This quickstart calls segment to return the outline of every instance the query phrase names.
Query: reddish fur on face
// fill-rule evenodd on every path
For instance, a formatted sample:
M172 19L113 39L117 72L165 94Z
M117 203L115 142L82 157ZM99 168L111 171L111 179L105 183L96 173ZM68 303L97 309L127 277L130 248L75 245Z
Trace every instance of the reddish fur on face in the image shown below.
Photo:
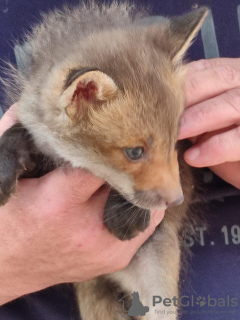
M118 93L117 97L109 101L97 109L93 108L89 109L89 117L86 123L87 130L84 136L85 143L98 151L97 152L102 154L108 164L119 171L128 175L133 183L134 191L145 191L154 190L166 195L166 198L173 198L175 194L180 194L181 190L177 154L175 147L177 136L179 119L184 105L184 100L179 88L179 80L180 74L173 70L172 74L167 73L165 77L172 80L166 84L162 84L165 90L148 90L147 85L140 90L138 82L133 86L132 90ZM123 148L132 148L135 147L144 147L145 153L143 158L134 162L127 158ZM155 81L160 85L164 76L162 68L162 74L157 74Z
M134 184L135 191L157 191L165 197L169 201L177 195L181 193L181 189L179 173L179 169L176 151L172 152L167 158L166 155L168 152L162 145L162 148L151 148L146 151L146 155L141 159L135 162L133 162L126 157L123 149L117 149L113 147L103 147L102 150L111 165L115 168L131 177Z

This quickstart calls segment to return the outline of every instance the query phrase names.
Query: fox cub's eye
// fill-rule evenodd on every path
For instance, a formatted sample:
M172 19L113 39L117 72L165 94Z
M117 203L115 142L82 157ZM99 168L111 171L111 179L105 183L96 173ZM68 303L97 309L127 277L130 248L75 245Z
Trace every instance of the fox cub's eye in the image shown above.
M126 148L124 149L125 153L130 160L137 160L143 157L144 153L144 148L142 147L137 147L133 148Z

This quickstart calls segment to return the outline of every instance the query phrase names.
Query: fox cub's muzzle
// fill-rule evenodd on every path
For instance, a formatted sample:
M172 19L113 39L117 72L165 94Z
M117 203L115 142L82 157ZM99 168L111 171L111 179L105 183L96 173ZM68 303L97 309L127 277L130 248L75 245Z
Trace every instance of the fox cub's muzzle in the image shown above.
M168 194L160 190L137 191L135 193L135 205L136 205L143 208L150 209L166 209L167 207L174 206L178 206L182 204L184 200L183 192L182 191L181 187L178 188L180 189L174 192L169 192Z

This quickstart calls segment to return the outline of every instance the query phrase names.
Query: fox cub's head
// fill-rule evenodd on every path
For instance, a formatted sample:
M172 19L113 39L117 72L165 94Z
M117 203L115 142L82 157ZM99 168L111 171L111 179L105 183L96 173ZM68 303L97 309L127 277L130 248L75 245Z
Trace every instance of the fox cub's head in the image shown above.
M105 31L99 34L93 35L82 45L81 58L72 60L71 65L66 64L61 70L57 69L50 82L46 84L51 90L48 103L52 98L54 92L60 95L60 104L61 113L55 115L59 122L60 115L65 124L64 135L60 132L63 149L59 154L66 160L71 162L73 166L83 166L104 179L127 199L134 204L147 209L164 208L169 205L177 205L182 203L183 197L179 175L179 171L176 147L178 132L179 120L184 108L183 69L181 61L183 56L199 29L207 13L207 8L201 8L185 15L168 20L163 24L139 22L125 29ZM52 104L56 105L56 97ZM58 83L56 87L56 78Z

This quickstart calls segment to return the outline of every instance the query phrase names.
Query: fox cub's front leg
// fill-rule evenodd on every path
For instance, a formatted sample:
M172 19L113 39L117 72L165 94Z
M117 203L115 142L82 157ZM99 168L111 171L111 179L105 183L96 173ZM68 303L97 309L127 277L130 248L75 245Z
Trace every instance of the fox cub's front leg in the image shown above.
M31 137L27 130L19 123L17 123L10 128L4 133L0 139L0 205L4 205L15 191L17 183L18 178L23 175L25 171L32 171L35 166L32 155L35 150Z

